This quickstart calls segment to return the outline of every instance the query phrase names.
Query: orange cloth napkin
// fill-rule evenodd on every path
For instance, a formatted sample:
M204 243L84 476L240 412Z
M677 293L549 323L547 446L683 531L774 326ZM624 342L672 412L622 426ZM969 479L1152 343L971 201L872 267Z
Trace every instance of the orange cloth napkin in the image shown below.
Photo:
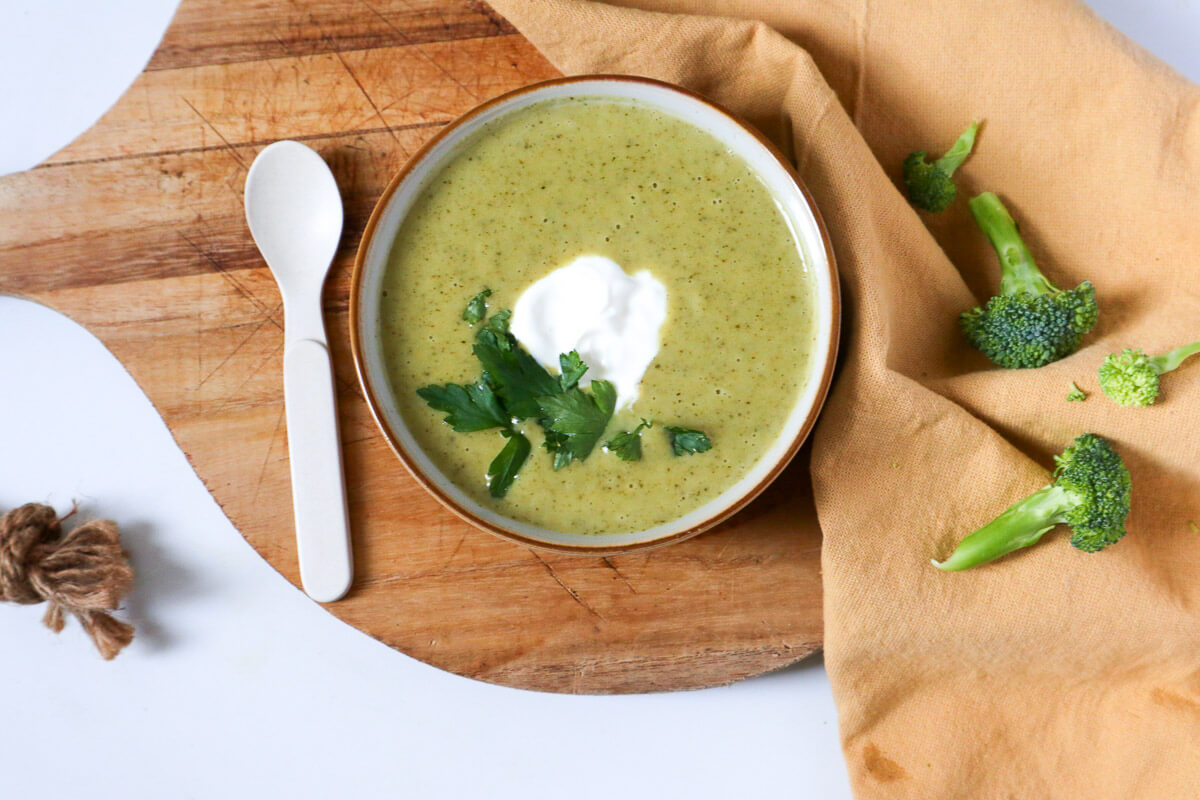
M1200 91L1070 0L621 0L631 8L573 0L491 0L557 67L566 73L619 72L652 76L699 90L754 123L791 155L827 221L838 257L847 308L841 370L816 434L812 473L824 543L826 663L835 692L848 771L859 798L1200 798L1200 534L1189 523L1200 523L1200 358L1164 378L1161 403L1148 409L1121 409L1099 393L1095 373L1105 354L1132 345L1157 353L1200 337ZM956 328L957 314L998 290L999 264L967 211L966 198L989 189L1003 196L1044 272L1061 287L1091 279L1101 302L1100 323L1077 354L1039 370L1003 371L969 348ZM943 575L928 560L947 555L962 536L1047 481L1053 455L1084 431L1100 432L1117 446L1134 476L1134 507L1125 539L1098 555L1074 551L1063 528L1030 549L978 570ZM941 154L976 116L986 121L975 154L957 175L961 198L943 215L916 213L897 189L901 162L912 149ZM1072 379L1091 395L1084 403L1065 401Z

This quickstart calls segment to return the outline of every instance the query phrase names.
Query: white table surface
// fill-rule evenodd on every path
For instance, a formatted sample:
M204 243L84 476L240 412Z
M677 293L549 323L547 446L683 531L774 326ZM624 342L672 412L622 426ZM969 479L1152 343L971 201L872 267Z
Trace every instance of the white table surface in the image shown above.
M64 512L77 500L83 514L119 520L139 578L122 614L137 625L136 641L113 662L102 662L74 621L58 636L40 625L41 607L0 606L0 797L174 798L335 797L629 798L798 796L835 800L849 797L828 682L820 660L719 690L629 697L569 697L503 689L447 674L397 653L338 621L293 588L251 550L207 493L144 395L99 341L67 319L34 303L0 297L0 511L26 501L49 502ZM0 0L0 174L29 168L93 124L139 72L174 10L177 0ZM1093 7L1194 80L1200 79L1200 3L1190 0L1095 0Z

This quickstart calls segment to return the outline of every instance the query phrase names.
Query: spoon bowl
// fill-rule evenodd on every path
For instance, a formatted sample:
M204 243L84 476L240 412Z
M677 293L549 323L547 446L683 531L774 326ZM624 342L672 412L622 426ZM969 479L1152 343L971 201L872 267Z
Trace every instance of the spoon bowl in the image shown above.
M319 154L298 141L280 141L267 146L253 162L246 181L245 200L247 219L254 240L282 291L300 283L311 289L314 281L318 289L322 285L339 242L343 226L343 208L337 184L329 168Z

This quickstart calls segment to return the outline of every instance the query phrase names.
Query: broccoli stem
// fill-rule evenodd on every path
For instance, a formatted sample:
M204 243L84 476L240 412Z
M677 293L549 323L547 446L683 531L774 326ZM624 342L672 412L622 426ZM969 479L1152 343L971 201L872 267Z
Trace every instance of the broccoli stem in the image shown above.
M1162 355L1152 356L1147 359L1159 375L1176 369L1190 356L1200 352L1200 340L1187 345L1182 346Z
M1002 266L1001 293L1008 295L1024 292L1032 294L1058 293L1058 289L1046 279L1036 265L1033 257L1020 236L1018 226L994 192L986 192L969 200L969 207L977 223L989 240L996 252Z
M1059 486L1051 485L1012 505L991 522L965 537L950 557L941 562L933 561L934 566L945 571L960 571L989 562L1016 550L1037 543L1043 535L1065 519L1063 514L1075 504L1071 495Z
M961 134L949 150L940 158L936 160L935 166L949 178L957 170L971 153L973 148L976 135L979 125L978 121L973 121L971 125Z

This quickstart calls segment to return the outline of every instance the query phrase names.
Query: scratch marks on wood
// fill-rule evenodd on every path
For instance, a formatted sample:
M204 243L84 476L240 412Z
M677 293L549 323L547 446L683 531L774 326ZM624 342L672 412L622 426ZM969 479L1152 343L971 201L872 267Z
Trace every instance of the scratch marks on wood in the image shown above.
M411 39L411 37L393 23L383 14L365 0L358 1L370 11L399 36L406 46L412 46L419 55L477 102L482 99L465 85L436 59L429 55L425 49ZM448 26L443 19L443 26L448 29Z
M365 51L393 46L392 31L372 16L368 16L354 0L322 0L230 3L226 0L186 0L146 69L149 73L206 66L236 64L264 60L281 51L301 55L319 55L334 47L342 51ZM423 1L419 3L403 3L408 8L400 14L399 22L413 42L436 43L515 35L516 29L484 5L460 0ZM303 23L310 9L337 33L332 40L314 33L315 25ZM231 6L238 10L233 14L228 13Z
M240 396L243 389L250 381L258 377L265 366L273 360L281 360L285 344L282 338L277 346L268 353L260 360L246 373L246 377L231 391L227 394L231 398L236 398Z
M340 52L334 51L334 55L354 82L364 98L371 107L377 117L394 140L399 142L399 137L386 120L379 107L371 97L358 77Z
M239 165L244 172L249 168L233 146L206 116L201 112L185 97L180 98L213 132L221 141L229 154Z
M517 33L516 28L486 3L481 0L468 0L467 7L477 10L488 18L489 22L493 25L498 35L501 34Z
M399 36L402 42L406 45L412 45L413 41L408 34L394 24L383 14L365 0L359 0L360 4L366 8L395 33Z
M249 302L267 318L263 322L269 322L282 331L282 326L275 317L273 312L260 300L251 293L237 280L233 276L229 270L218 262L212 255L204 250L188 236L181 232L180 236L232 286L237 293Z
M572 588L561 579L551 565L546 561L535 551L531 550L532 555L539 561L553 580L578 604L589 613L603 621L605 619L592 607Z
M285 407L280 403L280 409L278 414L277 421L268 444L268 447L260 468L259 473L255 486L255 490L251 503L255 503L258 499L265 476L266 471L273 449L274 444L279 435L282 428L285 416Z
M639 594L632 584L630 582L611 561L609 557L602 557L601 562L613 572L626 586L633 594Z
M264 318L255 325L252 331L246 336L202 379L199 382L194 388L199 389L218 372L251 340L257 335L264 325L275 320L268 318Z
M717 554L715 558L716 561L721 561L723 558L726 552L733 542L733 538L728 538L723 544L721 548Z
M343 447L359 444L366 442L372 441L379 437L379 434L375 433L370 433L365 435L351 438L349 437L343 437L341 440Z
M227 144L220 144L135 153L127 153L91 158L43 163L33 168L33 170L49 170L59 168L140 159L148 159L199 153L226 148ZM341 131L289 136L289 139L302 142L323 140L338 141L348 138L360 138L371 134L400 132L425 128L441 127L449 123L450 118L416 122L395 126L348 129ZM254 148L272 144L277 138L251 140L239 143L241 147Z
M679 675L688 675L686 688L693 689L728 685L741 679L786 667L819 649L819 642L808 642L788 653L781 653L773 646L759 647L733 644L696 653L685 653L664 655L615 649L589 651L585 655L580 648L571 649L570 656L557 663L538 662L528 658L489 669L483 679L503 685L533 687L545 691L579 694L622 694L681 690Z
M294 57L292 50L282 37L273 32L272 37L280 46L285 55Z
M460 537L457 543L448 557L443 564L440 571L444 571L454 560L462 548L468 534L465 531ZM439 517L439 534L444 527L444 521Z
M346 380L339 375L335 371L334 375L337 385L341 387L343 391L347 392L364 401L366 399L357 381ZM326 328L329 329L330 325L326 325ZM370 429L374 430L373 424Z

